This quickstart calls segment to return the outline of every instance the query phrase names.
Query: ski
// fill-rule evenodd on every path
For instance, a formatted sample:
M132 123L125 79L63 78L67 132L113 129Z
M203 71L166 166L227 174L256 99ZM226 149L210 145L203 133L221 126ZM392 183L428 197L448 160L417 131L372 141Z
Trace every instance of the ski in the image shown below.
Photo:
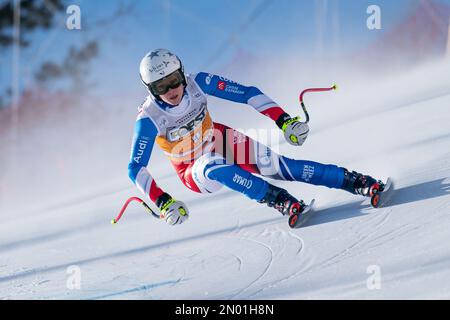
M302 213L296 213L292 214L289 218L288 223L291 228L295 229L299 228L305 224L313 214L314 212L313 207L315 200L316 199L312 199L311 201L305 208Z
M375 208L380 208L386 206L391 198L394 190L395 188L393 180L389 177L386 182L386 183L379 185L382 187L378 189L375 189L375 193L371 198L371 205Z

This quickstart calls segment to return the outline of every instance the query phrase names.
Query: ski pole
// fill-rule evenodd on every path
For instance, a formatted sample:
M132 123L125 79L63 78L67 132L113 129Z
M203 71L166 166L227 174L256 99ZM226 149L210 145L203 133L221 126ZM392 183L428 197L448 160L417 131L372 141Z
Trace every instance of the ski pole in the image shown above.
M304 93L305 94L309 92L321 92L335 90L338 88L336 84L329 88L312 88L306 89L300 93L299 100L304 113L305 113L306 119L306 123L308 123L310 119L310 118L303 100Z
M149 213L156 218L160 219L160 216L155 213L143 200L137 197L130 197L125 203L119 213L117 217L111 221L111 224L116 224L121 218L124 213L130 202L135 201L139 202L147 211Z

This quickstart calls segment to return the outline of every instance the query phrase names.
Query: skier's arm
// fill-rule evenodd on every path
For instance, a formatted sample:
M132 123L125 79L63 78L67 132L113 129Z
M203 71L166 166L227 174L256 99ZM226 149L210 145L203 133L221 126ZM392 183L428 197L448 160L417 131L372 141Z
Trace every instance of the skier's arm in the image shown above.
M244 103L249 105L262 114L270 118L278 124L280 118L281 119L290 118L288 114L275 102L257 88L253 86L245 86L225 78L215 75L202 72L195 75L195 80L204 93L223 99L239 103Z
M154 143L157 134L157 130L155 125L149 118L145 117L146 118L141 118L136 121L130 160L128 166L128 174L130 178L142 192L154 202L156 203L157 199L164 193L162 189L158 187L153 178L146 167L149 161Z
M130 178L142 192L154 202L158 207L162 216L168 224L173 225L180 224L187 220L189 216L189 212L183 202L174 199L167 193L158 187L154 179L146 168L150 159L151 153L157 133L157 129L153 122L147 117L142 118L138 117L135 126L135 131L133 139L130 161L128 165L128 174Z
M279 105L257 88L252 86L248 87L216 75L200 72L195 77L195 81L206 94L239 103L245 103L251 106L259 112L272 119L283 132L286 139L290 144L298 146L303 144L307 137L309 130L308 124L300 122L298 118L291 118L289 114L284 111Z

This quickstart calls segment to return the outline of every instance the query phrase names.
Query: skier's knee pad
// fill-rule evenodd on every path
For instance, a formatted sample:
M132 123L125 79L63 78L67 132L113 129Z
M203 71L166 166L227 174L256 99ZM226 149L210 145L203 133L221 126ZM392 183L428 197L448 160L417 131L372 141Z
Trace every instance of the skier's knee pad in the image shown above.
M279 164L279 160L280 156L274 152L268 147L262 144L258 143L255 147L255 154L256 164L258 168L259 172L262 176L276 176L279 172L280 169Z
M213 193L219 191L223 186L222 184L216 181L209 179L206 174L206 170L207 166L210 166L215 163L222 163L226 161L222 156L212 153L208 153L203 155L195 161L192 167L192 177L195 183L202 193Z

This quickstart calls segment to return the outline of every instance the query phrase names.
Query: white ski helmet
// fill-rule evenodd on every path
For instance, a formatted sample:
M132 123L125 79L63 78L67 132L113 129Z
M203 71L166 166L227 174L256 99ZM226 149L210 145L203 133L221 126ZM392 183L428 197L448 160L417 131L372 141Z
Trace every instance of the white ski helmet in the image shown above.
M142 81L146 87L150 90L150 84L163 78L178 70L180 70L183 75L184 81L185 83L184 73L184 69L182 65L181 60L174 54L168 50L164 49L156 49L146 54L141 61L140 66L140 76Z

